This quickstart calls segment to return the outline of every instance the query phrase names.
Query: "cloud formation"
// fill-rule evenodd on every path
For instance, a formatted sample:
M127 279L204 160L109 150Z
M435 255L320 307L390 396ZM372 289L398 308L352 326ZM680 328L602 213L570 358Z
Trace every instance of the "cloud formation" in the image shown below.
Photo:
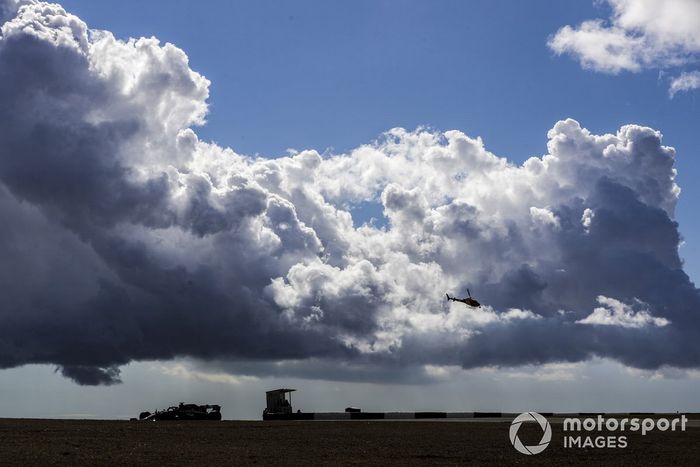
M675 68L688 64L696 64L700 56L700 3L695 0L607 0L613 12L608 20L598 19L585 21L576 27L565 25L549 39L548 46L557 54L568 54L578 59L583 67L601 72L616 74L625 71L637 72L643 69L658 69ZM671 98L675 93L700 88L700 82L693 78L696 72L684 72L672 80L670 87Z
M0 368L53 362L64 376L86 385L119 382L119 366L135 360L163 360L185 357L249 368L243 375L278 370L288 360L290 372L309 375L333 367L333 378L381 379L409 368L471 367L581 361L600 355L640 368L693 367L700 365L700 294L683 271L677 249L680 239L673 213L680 191L675 182L674 149L663 145L658 130L627 124L613 134L594 135L570 118L556 123L548 134L548 153L517 165L488 151L481 140L457 131L391 129L375 141L344 154L322 156L312 149L276 159L253 158L199 139L193 129L205 122L209 81L189 67L185 52L156 38L120 40L108 32L94 30L56 4L0 1L2 14L11 19L1 26L0 51L0 212L4 227L0 232ZM388 226L354 225L352 205L380 203ZM485 306L475 311L444 300L444 292L463 294L469 286ZM591 326L603 320L619 325Z
M700 71L695 71L691 72L683 72L677 77L672 80L669 89L669 93L670 97L674 97L676 93L681 92L688 91L696 89L700 89Z
M577 323L584 324L614 326L620 326L630 328L640 328L651 325L661 327L668 325L669 321L664 318L658 318L652 317L646 309L636 310L631 306L609 297L600 296L596 299L602 306L595 309L590 315L583 319L577 321ZM637 300L637 305L644 306L643 302Z

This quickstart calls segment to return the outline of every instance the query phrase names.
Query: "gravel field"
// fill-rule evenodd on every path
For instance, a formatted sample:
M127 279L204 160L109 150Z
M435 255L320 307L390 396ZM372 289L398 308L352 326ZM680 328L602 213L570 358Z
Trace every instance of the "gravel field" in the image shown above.
M544 452L535 456L525 456L515 451L509 440L510 420L487 422L379 421L277 422L237 421L207 422L155 422L0 419L0 465L305 465L496 465L605 465L628 466L698 465L700 461L700 429L696 421L684 432L652 432L645 435L627 433L627 449L564 449L562 424L553 423L553 440ZM536 444L543 433L536 424L525 424L518 433L524 444Z

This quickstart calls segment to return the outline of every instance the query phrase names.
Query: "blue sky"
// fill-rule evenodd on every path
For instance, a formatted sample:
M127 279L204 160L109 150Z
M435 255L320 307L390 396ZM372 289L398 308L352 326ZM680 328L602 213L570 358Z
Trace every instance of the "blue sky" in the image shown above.
M487 149L516 163L546 153L546 134L556 121L571 116L595 134L614 132L623 124L634 123L651 126L664 134L664 143L677 149L678 184L683 189L676 215L686 242L680 251L691 279L700 278L699 218L694 213L694 201L700 198L700 165L696 137L700 121L698 92L668 97L666 80L655 70L610 75L582 69L574 59L555 56L545 43L563 25L610 16L610 6L588 0L565 2L551 0L470 2L366 1L342 2L304 1L150 1L108 0L97 2L66 0L63 5L95 28L111 30L118 38L153 36L176 45L187 52L191 67L212 81L208 123L197 131L202 139L211 140L245 154L283 156L288 148L343 152L369 142L388 129L399 126L410 130L422 125L441 130L458 129L471 136L482 136Z

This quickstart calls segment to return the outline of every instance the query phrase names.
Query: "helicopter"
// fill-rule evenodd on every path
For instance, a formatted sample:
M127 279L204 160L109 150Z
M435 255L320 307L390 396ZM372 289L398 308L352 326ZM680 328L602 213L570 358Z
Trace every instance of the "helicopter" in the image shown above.
M467 298L458 299L460 298L451 297L447 294L446 294L448 301L454 301L461 302L468 306L476 308L481 307L481 305L476 299L472 298L469 289L467 289L468 294Z

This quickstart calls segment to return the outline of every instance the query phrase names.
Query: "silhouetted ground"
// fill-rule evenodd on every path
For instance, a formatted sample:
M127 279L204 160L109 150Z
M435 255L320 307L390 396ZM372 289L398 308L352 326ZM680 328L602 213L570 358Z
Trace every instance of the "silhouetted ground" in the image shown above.
M145 422L1 419L0 424L0 465L114 465L217 465L418 465L433 464L456 465L468 464L483 465L608 465L625 466L698 465L700 461L700 430L696 422L684 432L652 432L644 436L627 433L629 446L625 449L563 449L561 424L554 424L552 444L542 453L535 456L525 456L516 452L509 442L509 421L490 422L408 421L260 422L227 421L219 422ZM542 435L536 426L528 423L519 433L525 444L535 444Z

